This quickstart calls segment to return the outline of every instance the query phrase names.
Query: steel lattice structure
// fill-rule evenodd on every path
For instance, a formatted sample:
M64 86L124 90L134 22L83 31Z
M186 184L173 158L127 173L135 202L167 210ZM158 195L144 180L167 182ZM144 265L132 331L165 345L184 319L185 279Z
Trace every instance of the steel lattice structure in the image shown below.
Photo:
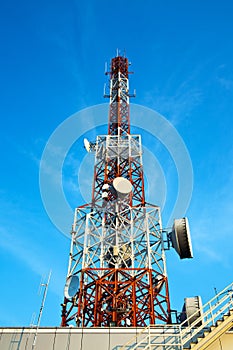
M95 154L95 160L92 199L92 203L76 208L72 230L72 236L66 288L74 286L75 290L71 293L66 293L62 309L62 326L74 325L83 327L116 326L144 326L161 322L170 323L170 306L160 211L159 207L155 205L149 205L145 202L141 139L140 135L130 135L129 101L128 58L117 56L111 60L110 81L110 101L108 135L98 136L93 147ZM114 188L114 179L132 184L131 190L126 193L121 193Z

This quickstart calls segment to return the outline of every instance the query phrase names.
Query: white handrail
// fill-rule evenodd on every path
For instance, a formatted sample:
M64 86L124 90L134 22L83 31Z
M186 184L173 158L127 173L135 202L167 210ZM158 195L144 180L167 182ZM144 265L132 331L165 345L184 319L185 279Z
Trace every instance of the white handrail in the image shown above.
M174 325L150 325L146 327L132 339L119 349L122 350L137 350L141 345L145 345L144 349L154 349L154 346L163 346L164 350L173 349L175 344L177 346L177 350L182 350L183 347L204 331L212 326L216 326L216 322L224 315L228 312L233 309L233 283L231 283L203 306L202 309L197 311L180 324ZM193 322L188 325L190 320L196 315L200 314L200 310L202 314ZM162 326L163 332L156 334L150 331L154 329L158 330ZM142 337L138 343L137 339Z

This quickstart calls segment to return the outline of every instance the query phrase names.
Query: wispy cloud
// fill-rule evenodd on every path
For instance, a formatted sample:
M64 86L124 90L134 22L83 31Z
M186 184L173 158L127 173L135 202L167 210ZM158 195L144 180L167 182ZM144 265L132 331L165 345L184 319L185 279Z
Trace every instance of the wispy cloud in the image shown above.
M10 233L5 227L0 227L0 244L1 248L7 250L17 258L23 261L27 264L28 268L37 274L43 274L48 268L45 261L42 259L38 258L40 248L30 244L28 239L26 240L20 235L13 230L12 229Z
M205 197L204 208L200 202L197 209L191 213L192 217L192 237L196 251L202 258L206 262L215 264L217 263L221 264L223 268L230 269L232 262L232 249L233 245L232 228L232 223L231 219L233 214L232 201L233 200L231 191L228 190L232 188L232 179L221 188L217 192L215 196Z
M170 72L163 84L160 83L160 89L157 85L151 90L146 92L144 96L144 103L165 116L175 125L180 123L198 106L202 103L205 92L202 85L198 84L206 68L209 64L208 60L205 61L195 62L195 66L190 67L188 62L192 62L192 58L197 49L196 45L190 45L186 52L185 50L175 66L169 66Z
M59 252L59 241L65 239L55 230L51 226L48 220L44 220L40 212L31 210L31 211L24 209L22 203L9 202L4 199L0 202L4 215L1 216L0 237L0 250L8 252L11 255L9 267L9 271L11 268L11 263L16 265L19 261L23 262L32 273L41 276L48 274L49 269L53 269L53 280L51 284L50 290L58 296L61 285L60 277L64 274L63 268L60 263L60 261L56 261L57 252L53 250L51 244L54 236L59 235L57 242L57 249Z
M176 125L182 121L186 116L190 114L193 109L202 101L202 90L195 88L189 88L188 81L183 83L176 89L176 93L173 95L158 95L158 91L152 91L146 92L144 97L144 101L146 105L150 105L153 109L157 110L164 115L169 117L170 122L174 125Z
M225 63L220 65L216 68L215 76L215 80L224 90L231 91L233 88L232 69L228 64Z
M221 77L222 78L218 77L217 80L223 88L229 91L233 89L233 80Z

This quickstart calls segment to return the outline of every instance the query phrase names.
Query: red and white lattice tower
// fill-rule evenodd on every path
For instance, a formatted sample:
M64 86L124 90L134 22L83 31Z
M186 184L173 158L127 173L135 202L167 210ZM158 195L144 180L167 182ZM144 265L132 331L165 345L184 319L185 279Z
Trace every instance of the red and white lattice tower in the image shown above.
M127 57L117 56L111 60L110 83L110 101L108 131L108 135L97 136L96 142L88 145L91 151L95 152L95 160L92 199L92 203L76 208L72 230L72 237L64 303L62 305L62 326L75 325L82 327L135 326L145 327L149 324L162 323L170 323L170 306L160 211L159 207L155 205L148 205L145 200L142 158L142 147L140 135L130 135L128 61Z

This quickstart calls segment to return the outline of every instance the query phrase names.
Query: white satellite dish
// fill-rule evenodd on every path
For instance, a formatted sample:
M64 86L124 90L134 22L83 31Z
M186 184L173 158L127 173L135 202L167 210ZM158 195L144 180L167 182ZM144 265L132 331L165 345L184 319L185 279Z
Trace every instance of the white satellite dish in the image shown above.
M153 285L153 286L155 289L156 293L159 293L162 287L163 287L164 281L164 276L158 274L157 276L152 279Z
M90 152L91 150L91 144L86 137L85 139L84 137L83 143L84 141L84 146L87 152Z
M118 195L118 196L123 197L129 194L132 190L132 186L131 182L127 179L123 177L116 177L113 181L113 186L116 191Z
M201 325L203 320L202 301L200 296L197 296L193 297L189 297L184 299L184 303L180 319L182 323L183 322L186 320L187 320L187 325L190 325L197 321L193 326L197 327Z
M171 239L173 248L174 248L180 257L180 259L191 258L193 257L193 254L191 241L190 232L188 220L187 218L181 218L183 219L178 219L174 220L174 223L173 228L171 234Z
M79 277L76 275L72 275L67 278L64 290L64 296L68 299L73 298L76 294L79 288Z

